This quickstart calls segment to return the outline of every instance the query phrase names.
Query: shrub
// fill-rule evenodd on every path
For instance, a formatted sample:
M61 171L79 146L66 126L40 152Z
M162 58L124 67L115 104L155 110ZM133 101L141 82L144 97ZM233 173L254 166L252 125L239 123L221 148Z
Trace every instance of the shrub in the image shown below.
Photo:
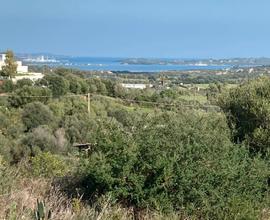
M3 84L0 86L0 91L3 92L7 92L5 93L11 92L13 91L15 87L12 81L13 80L4 80Z
M66 136L70 143L88 143L89 141L93 141L95 140L96 128L96 122L86 113L82 113L80 114L76 114L68 116L68 115L65 117L61 123L61 126L65 129L66 133Z
M41 151L49 151L55 153L63 154L68 152L68 143L65 137L65 133L64 129L58 129L54 132L47 126L40 126L36 128L35 128L30 132L26 134L24 138L22 138L21 144L21 148L24 148L25 150L29 149L31 154L31 155L35 155Z
M121 125L115 121L101 123L98 127L97 146L93 149L89 158L82 159L80 167L75 178L75 186L84 197L92 202L94 198L98 198L102 195L106 195L127 206L136 207L138 211L148 208L164 212L181 211L197 218L216 219L233 218L237 216L244 219L249 218L257 218L263 202L267 197L268 188L267 181L269 174L268 164L259 158L249 158L247 150L242 147L235 147L230 141L229 131L223 117L216 115L161 114L161 115L142 119L140 127L133 135L127 134Z
M31 159L32 168L33 174L34 176L45 177L57 177L64 176L66 173L68 169L68 165L65 162L60 156L52 154L49 152L44 152L40 153Z
M220 97L218 102L220 106L227 115L227 119L232 130L234 137L234 142L244 142L250 146L250 151L253 153L257 153L259 152L265 154L269 150L270 142L269 136L270 128L270 79L267 77L263 77L252 81L248 82L234 89L232 89L227 93L225 93Z
M30 130L37 127L41 125L48 125L54 122L54 116L52 112L49 108L50 107L46 106L39 102L34 102L26 105L23 110L22 116L22 120L28 131L29 130Z
M18 80L16 84L17 89L18 88L21 88L25 86L32 86L33 85L33 81L29 79L20 79L22 80Z
M37 101L46 104L50 98L51 96L51 90L47 88L36 87L32 86L26 86L25 84L25 86L14 91L14 92L11 97L8 98L9 102L12 107L20 107L29 103Z
M10 152L11 148L9 140L4 135L0 134L0 160L5 159L5 160L10 162L11 158Z
M3 157L2 156L1 154L0 156L0 171L1 173L3 169L4 170L6 168L7 164Z
M42 81L41 80L42 85L46 86L51 89L52 93L54 97L58 97L64 95L68 92L69 88L69 83L64 77L56 75L46 75Z
M69 74L66 78L69 82L69 88L70 92L77 94L79 94L88 92L89 88L88 89L88 84L82 79L81 78L71 74Z

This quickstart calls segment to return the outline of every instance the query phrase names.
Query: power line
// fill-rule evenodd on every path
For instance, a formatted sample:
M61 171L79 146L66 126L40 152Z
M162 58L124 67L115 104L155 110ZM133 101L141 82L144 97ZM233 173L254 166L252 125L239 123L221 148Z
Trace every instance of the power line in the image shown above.
M0 95L0 97L14 97L29 98L56 98L53 96L49 96L47 95L48 96L43 95L45 96L27 96L15 95L9 94L11 95L5 94L4 95ZM71 97L82 96L86 96L89 94L71 94L69 95L65 95L59 96L59 98L62 97Z

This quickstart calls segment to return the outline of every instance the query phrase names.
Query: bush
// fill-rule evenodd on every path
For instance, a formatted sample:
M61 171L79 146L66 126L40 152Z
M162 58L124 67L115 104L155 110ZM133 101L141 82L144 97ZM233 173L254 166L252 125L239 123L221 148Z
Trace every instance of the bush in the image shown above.
M60 156L52 154L49 152L42 152L44 153L40 153L31 159L31 163L32 167L31 167L33 172L31 173L35 176L42 177L57 177L64 176L66 173L68 169L68 165L65 162Z
M51 129L46 126L40 126L38 127L33 129L31 133L30 131L22 140L22 144L26 147L30 149L31 155L35 155L41 151L46 151L57 152L58 148L57 143L57 141L55 137L52 133Z
M29 130L30 130L37 127L41 125L48 125L54 122L54 116L51 110L46 106L39 102L34 102L26 105L23 110L22 116L22 120L28 131Z
M6 137L1 134L0 135L0 160L1 160L3 160L2 159L9 162L11 161L11 157L10 153L11 149L10 142ZM0 163L1 165L1 162L2 161L0 161Z
M22 80L18 80L16 84L17 89L18 88L21 88L25 86L32 86L33 85L33 81L29 79L20 79Z
M246 149L242 147L235 147L230 141L229 131L223 117L212 115L187 115L164 114L154 117L144 118L136 131L134 135L127 134L121 125L113 120L109 122L102 122L98 128L97 146L93 149L89 158L83 159L77 173L75 186L84 197L92 202L94 198L106 195L127 206L135 206L139 211L146 208L155 209L163 212L180 211L197 218L216 219L233 218L237 215L240 219L257 218L263 202L267 197L268 188L267 181L270 174L267 163L259 158L249 158Z
M71 144L76 143L88 143L89 141L93 141L95 140L96 128L96 122L86 113L82 113L80 114L76 114L68 116L65 117L61 124L65 130L66 132L66 136L69 141Z
M69 83L64 77L56 75L46 75L41 82L42 85L45 86L46 86L51 89L52 93L54 97L58 97L66 94L69 90Z
M270 142L269 136L270 128L270 79L267 77L263 77L246 83L234 89L232 89L227 93L223 94L218 101L219 105L227 115L227 119L232 130L234 137L234 142L244 142L250 146L250 151L253 153L257 153L259 152L265 154L269 150Z
M15 87L13 82L11 81L13 80L4 80L3 84L0 86L0 92L3 92L8 93L13 91Z
M82 79L81 78L71 74L69 74L66 78L69 82L69 91L76 94L84 94L88 92L89 88L88 89L88 84Z
M38 101L43 103L46 104L49 100L52 94L51 95L51 90L47 88L45 88L30 86L25 85L25 86L19 89L15 90L11 97L8 98L9 102L12 107L22 107L22 106L32 102L36 102Z

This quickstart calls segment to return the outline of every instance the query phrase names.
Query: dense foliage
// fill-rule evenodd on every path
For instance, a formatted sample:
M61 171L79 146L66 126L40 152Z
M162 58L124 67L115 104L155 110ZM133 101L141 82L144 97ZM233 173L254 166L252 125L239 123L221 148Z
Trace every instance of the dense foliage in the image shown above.
M79 188L86 199L94 198L104 194L127 206L134 206L141 209L146 207L162 211L181 211L189 215L202 216L212 219L217 219L231 218L239 212L242 218L248 218L257 214L254 208L263 202L268 191L267 180L269 176L268 163L258 158L249 159L247 150L243 147L236 147L230 141L230 136L223 118L219 116L207 115L201 116L182 114L162 114L142 120L133 121L133 134L128 134L122 124L115 121L107 122L102 122L100 133L96 140L98 147L92 151L90 157L82 160L76 176L77 181L72 189ZM250 206L255 207L249 211Z
M5 81L0 88L10 97L0 96L0 175L5 174L1 169L1 160L9 170L25 161L27 169L22 172L27 177L50 179L64 193L73 199L80 198L84 204L92 205L105 198L126 208L132 208L138 215L146 210L157 211L161 213L180 213L183 218L206 219L259 219L263 214L263 210L269 209L269 187L268 183L270 178L268 149L269 143L268 117L270 80L266 78L246 83L227 92L224 85L214 83L204 94L206 104L218 103L225 113L213 110L208 112L199 101L193 101L194 91L180 87L173 86L169 89L161 87L141 90L130 90L123 88L118 81L99 78L86 78L82 75L74 75L70 70L58 69L46 74L45 78L34 83L24 80L14 84L10 81ZM89 113L86 93L91 93L91 107ZM88 145L87 151L79 151L75 146ZM11 180L5 177L1 179Z
M234 139L237 142L244 142L250 147L250 151L254 153L258 153L259 152L263 154L267 153L269 151L270 139L269 140L270 124L269 122L270 118L270 82L269 78L263 77L255 81L251 81L240 86L226 93L219 98L219 104L223 110L227 113L227 117L231 128L233 129Z

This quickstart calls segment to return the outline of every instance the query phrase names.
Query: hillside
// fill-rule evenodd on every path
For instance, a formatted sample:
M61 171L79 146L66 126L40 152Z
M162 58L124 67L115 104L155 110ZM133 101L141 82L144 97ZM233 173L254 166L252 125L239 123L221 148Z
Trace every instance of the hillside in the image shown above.
M114 78L98 77L94 74L66 69L54 69L54 71L46 74L44 78L34 83L28 80L21 80L14 84L8 80L4 80L1 86L0 107L0 176L1 189L0 194L0 219L34 219L45 208L45 213L55 219L235 219L269 219L269 144L268 137L269 97L270 79L266 77L244 82L240 85L223 83L209 84L175 84L176 78L150 78L146 75L128 75L116 74ZM153 80L155 87L142 90L125 88L121 86L123 78L127 81Z

